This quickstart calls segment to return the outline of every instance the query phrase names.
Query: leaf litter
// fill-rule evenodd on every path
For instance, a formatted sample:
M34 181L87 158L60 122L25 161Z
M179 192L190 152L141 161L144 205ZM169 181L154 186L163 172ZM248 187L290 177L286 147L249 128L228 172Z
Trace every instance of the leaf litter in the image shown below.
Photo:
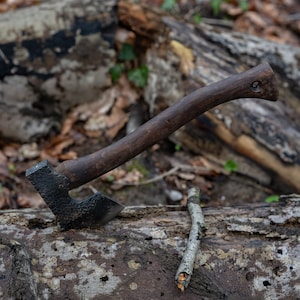
M41 197L34 190L24 176L25 170L40 160L47 159L54 164L67 159L73 159L94 151L112 142L125 134L125 127L129 120L130 108L141 100L142 90L133 86L123 73L114 85L93 102L79 106L67 116L59 133L50 134L47 139L42 139L38 143L18 144L0 140L0 208L46 207ZM222 16L227 15L233 17L233 29L245 32L278 42L300 46L300 15L299 6L295 0L282 0L268 1L249 0L247 11L241 8L238 1L223 1L221 7ZM221 163L215 161L210 155L196 156L189 156L182 150L166 153L158 144L153 146L146 156L150 155L154 168L151 176L164 182L170 190L185 191L190 185L196 185L205 193L209 195L213 185L210 179L218 175L228 176L228 171L224 170ZM126 164L100 177L101 183L105 185L106 191L121 190L128 185L138 185L149 179L138 169L127 171ZM181 72L187 76L193 69L193 53L183 45L173 41L172 45L175 52L179 56ZM121 28L116 33L116 44L119 49L125 44L134 45L136 38L135 33ZM39 1L0 1L0 13L20 7L39 4ZM196 11L194 1L176 1L183 17L189 13L188 5ZM179 170L162 178L158 176L168 173L174 167ZM161 5L161 1L152 1L154 6ZM148 1L140 1L147 4Z

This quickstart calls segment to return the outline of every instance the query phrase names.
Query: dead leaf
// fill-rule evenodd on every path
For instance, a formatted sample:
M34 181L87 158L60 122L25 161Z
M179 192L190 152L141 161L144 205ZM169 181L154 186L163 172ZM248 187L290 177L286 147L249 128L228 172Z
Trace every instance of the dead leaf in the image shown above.
M105 131L106 136L110 139L113 139L118 133L121 128L123 128L126 123L128 119L128 115L121 109L115 106L114 106L110 115L108 115L96 114L89 119L84 126L84 129L90 132L93 131Z
M37 143L33 143L29 144L23 144L19 149L19 153L18 157L20 161L22 161L26 159L34 159L39 157L40 155L40 151L39 151Z
M122 129L124 127L128 120L128 115L121 109L116 106L115 106L112 111L112 113L108 120L107 119L107 124L108 128L107 135L111 140L117 135L121 128Z
M117 89L118 91L117 97L117 102L118 102L120 98L122 102L121 101L118 105L123 108L124 108L128 107L133 104L139 99L140 95L136 89L134 89L128 79L128 77L123 74L119 77Z
M45 208L46 206L46 205L43 199L36 193L31 193L33 194L23 194L18 196L17 201L18 205L23 208Z
M125 43L132 45L134 45L136 38L136 36L134 32L127 30L123 28L118 27L118 28L115 35L115 43L118 49L121 49L122 45Z
M10 208L10 190L8 188L1 186L0 187L0 209L9 208Z
M194 62L194 56L192 50L189 48L188 48L182 44L175 40L172 40L171 42L171 46L173 49L173 50L177 55L180 59L180 68L181 72L187 76L188 76L193 69L194 69L194 65L193 60Z
M127 173L126 173L124 177L117 180L113 181L111 188L115 190L118 190L124 187L125 186L131 185L135 185L139 184L140 180L143 178L143 174L139 171L135 169L133 169L133 170Z
M4 146L3 150L3 154L4 153L6 157L11 158L17 158L18 156L18 150L20 146L21 145L11 143L11 144Z
M71 130L74 124L77 120L78 118L77 114L73 112L74 113L72 113L64 120L61 131L61 135L67 135Z
M69 151L66 153L61 153L63 154L59 155L59 159L64 161L65 160L70 160L78 158L78 156L77 152L73 151Z
M69 147L74 143L74 139L71 137L60 135L58 135L52 139L50 143L44 151L48 153L47 154L53 157L57 157L61 155L65 149Z
M117 169L112 170L105 174L101 176L101 179L108 182L111 182L115 180L118 180L122 178L126 175L126 171L124 169L120 168L115 168Z

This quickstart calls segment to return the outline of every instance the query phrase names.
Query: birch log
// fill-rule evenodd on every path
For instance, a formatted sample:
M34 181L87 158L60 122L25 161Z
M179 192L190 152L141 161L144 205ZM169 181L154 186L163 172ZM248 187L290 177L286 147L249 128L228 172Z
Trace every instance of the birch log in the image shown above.
M37 5L5 13L0 15L0 125L0 135L18 141L25 142L48 134L51 128L59 128L62 119L68 110L78 104L96 100L101 92L110 85L108 70L114 63L114 51L112 47L117 21L116 7L117 1L113 0L106 1L48 0Z

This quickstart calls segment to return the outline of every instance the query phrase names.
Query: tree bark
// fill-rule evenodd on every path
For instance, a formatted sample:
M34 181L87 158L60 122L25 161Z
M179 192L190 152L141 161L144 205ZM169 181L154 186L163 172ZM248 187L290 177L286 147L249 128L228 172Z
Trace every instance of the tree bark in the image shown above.
M85 2L74 0L59 1L55 0L49 0L34 6L0 14L0 111L0 135L18 141L25 142L48 134L51 128L59 128L61 121L68 110L78 104L98 99L100 93L111 84L108 71L114 62L115 53L112 47L117 21L116 1L89 1Z
M187 212L177 207L127 207L120 217L101 228L74 230L61 232L55 223L53 215L47 210L36 210L32 209L1 211L0 226L1 231L0 240L0 294L2 299L15 298L18 292L18 299L38 299L59 299L63 298L82 299L157 299L163 297L167 299L295 299L299 297L300 261L299 235L300 203L298 194L283 197L277 205L249 205L242 207L203 208L207 230L206 236L202 239L190 285L184 292L179 291L175 284L174 277L185 247L190 227L190 219Z

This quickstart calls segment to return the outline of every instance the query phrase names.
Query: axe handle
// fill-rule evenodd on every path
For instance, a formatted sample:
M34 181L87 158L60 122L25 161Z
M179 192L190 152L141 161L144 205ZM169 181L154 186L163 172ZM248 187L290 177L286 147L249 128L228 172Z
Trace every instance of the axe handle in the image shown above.
M114 143L96 152L74 160L69 160L62 163L55 168L57 172L61 173L69 178L69 189L75 188L92 180L104 174L131 159L149 147L168 136L182 126L197 116L220 104L239 98L258 98L275 101L277 100L278 92L276 86L275 76L269 64L265 63L244 72L231 76L225 79L199 89L184 97L182 100L168 108L141 126L133 132Z

